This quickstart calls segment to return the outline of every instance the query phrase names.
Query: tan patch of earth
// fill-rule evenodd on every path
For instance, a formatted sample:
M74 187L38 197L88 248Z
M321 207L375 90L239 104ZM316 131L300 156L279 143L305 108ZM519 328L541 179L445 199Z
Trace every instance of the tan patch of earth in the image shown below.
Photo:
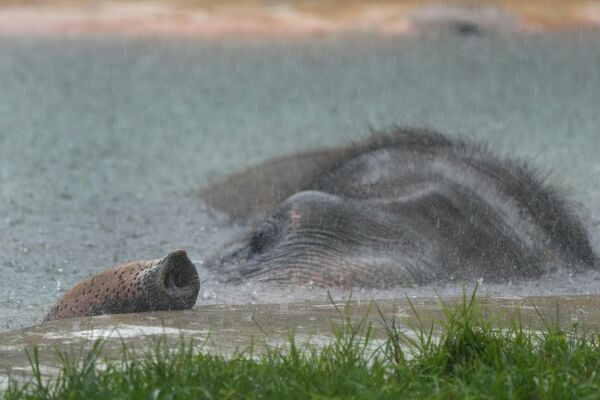
M292 1L241 0L233 1L199 0L151 1L122 1L60 0L52 2L33 0L24 1L0 0L0 35L83 36L87 35L208 37L249 35L258 36L295 36L343 33L362 33L395 35L439 27L467 25L485 29L525 32L564 29L600 28L600 1L580 0L458 0L454 1L412 0L403 1L381 0L367 2L354 0Z

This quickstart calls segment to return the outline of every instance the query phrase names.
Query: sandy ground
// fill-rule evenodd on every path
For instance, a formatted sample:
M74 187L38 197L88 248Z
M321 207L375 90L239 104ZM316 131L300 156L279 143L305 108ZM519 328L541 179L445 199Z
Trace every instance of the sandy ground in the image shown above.
M423 0L393 1L389 0L365 1L289 1L242 0L234 1L194 0L184 1L105 1L65 0L53 2L1 0L0 5L0 36L83 36L87 35L206 37L250 35L257 36L287 36L320 35L336 33L362 33L395 35L437 28L449 28L470 32L484 30L532 32L561 29L600 29L600 1L584 0L485 0L439 1Z

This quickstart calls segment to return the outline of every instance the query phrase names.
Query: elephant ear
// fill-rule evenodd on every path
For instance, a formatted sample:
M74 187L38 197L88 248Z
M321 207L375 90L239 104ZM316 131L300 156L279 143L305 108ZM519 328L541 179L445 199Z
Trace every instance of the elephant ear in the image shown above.
M220 181L201 190L200 195L209 207L225 213L233 222L246 222L257 219L262 219L278 204L290 196L297 192L310 189L315 181L323 172L335 167L336 163L345 158L351 149L342 148L313 151L278 158L247 169L242 172L231 175Z
M337 185L324 185L323 177L327 177L331 171L334 171L345 162L363 153L386 147L395 147L418 148L441 144L448 145L443 137L437 133L424 130L395 128L387 132L372 132L371 137L351 143L347 146L311 151L277 158L232 175L201 190L200 195L209 207L224 213L234 222L244 223L264 218L276 205L295 193L305 190L318 190L335 193Z

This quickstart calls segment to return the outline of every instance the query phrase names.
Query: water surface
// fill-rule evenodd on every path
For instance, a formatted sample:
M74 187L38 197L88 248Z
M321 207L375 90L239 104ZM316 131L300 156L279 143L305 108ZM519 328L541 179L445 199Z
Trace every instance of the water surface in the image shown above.
M600 240L600 111L600 37L596 34L556 34L539 36L434 36L391 38L347 37L291 41L206 41L1 39L0 49L0 332L37 323L58 297L79 280L114 264L131 260L161 257L175 248L184 248L199 267L203 281L198 304L238 303L279 303L309 299L324 301L324 289L277 288L253 285L222 286L200 266L206 253L240 230L205 208L196 195L199 188L229 173L269 158L301 150L351 142L368 134L369 128L384 128L394 124L431 127L450 134L488 141L501 154L528 159L553 182L568 189L598 247ZM600 294L600 275L572 276L562 273L531 283L517 281L509 285L480 284L481 293L516 296L531 295ZM444 296L462 293L461 283L391 290L354 289L354 298L431 297L434 289ZM348 298L346 290L333 290L334 298Z

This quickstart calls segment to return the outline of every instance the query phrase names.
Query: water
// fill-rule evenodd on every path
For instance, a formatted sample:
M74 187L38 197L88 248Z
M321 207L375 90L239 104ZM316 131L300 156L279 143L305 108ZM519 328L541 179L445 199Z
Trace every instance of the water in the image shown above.
M435 37L379 38L351 37L285 41L217 41L97 40L3 39L0 43L0 266L0 332L37 323L57 298L76 282L111 265L135 259L157 258L176 248L185 248L192 260L201 261L206 253L240 230L203 206L196 194L200 187L223 176L271 157L306 149L351 142L368 134L369 127L381 128L396 124L432 127L454 135L485 139L500 153L528 159L545 173L551 171L550 181L570 189L597 246L600 242L600 158L600 39L597 33L516 37ZM234 288L219 284L198 264L203 281L198 304L277 302L326 299L323 289L277 288L249 285ZM581 276L561 275L546 277L539 282L496 285L482 284L482 292L499 295L600 294L599 274ZM383 298L431 296L433 287L387 290L355 290L352 296ZM444 296L462 292L460 283L434 287ZM333 290L334 297L347 298L347 291Z

